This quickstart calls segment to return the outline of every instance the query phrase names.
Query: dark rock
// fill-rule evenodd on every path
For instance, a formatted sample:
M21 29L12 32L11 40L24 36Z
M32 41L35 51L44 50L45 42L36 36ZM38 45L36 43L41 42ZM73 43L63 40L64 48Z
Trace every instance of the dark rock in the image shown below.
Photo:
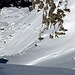
M0 63L7 63L8 61L8 60L4 58L0 58Z
M4 7L11 7L11 5L14 7L29 7L31 5L33 5L31 4L33 3L28 0L24 1L25 0L0 0L0 9Z

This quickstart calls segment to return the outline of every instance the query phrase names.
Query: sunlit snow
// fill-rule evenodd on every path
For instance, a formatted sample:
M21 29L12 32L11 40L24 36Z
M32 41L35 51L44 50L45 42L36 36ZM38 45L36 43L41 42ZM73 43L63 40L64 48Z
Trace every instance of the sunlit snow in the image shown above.
M69 4L68 6L71 10L71 12L67 14L67 15L64 19L65 22L64 23L65 28L69 29L68 30L66 33L66 35L64 35L59 38L50 39L48 36L53 30L48 31L43 34L42 37L44 37L44 40L40 41L38 41L38 38L39 34L42 24L41 25L42 19L42 11L38 12L37 13L35 8L32 12L29 12L28 8L24 8L20 9L12 7L8 8L3 8L0 12L0 56L4 56L10 61L7 63L13 64L28 65L43 66L58 67L71 68L75 68L75 20L74 22L75 15L74 11L75 7L75 4L73 0L69 0ZM34 45L37 43L37 46Z

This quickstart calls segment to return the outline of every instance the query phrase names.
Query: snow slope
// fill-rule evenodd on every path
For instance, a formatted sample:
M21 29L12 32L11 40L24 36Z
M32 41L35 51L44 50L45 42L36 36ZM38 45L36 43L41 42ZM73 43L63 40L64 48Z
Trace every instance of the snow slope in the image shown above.
M68 69L64 68L58 68L52 67L54 68L50 67L40 67L34 66L36 67L32 66L28 66L18 65L9 65L5 64L7 65L1 64L0 65L0 75L75 75L75 70Z
M12 64L29 65L42 66L55 67L59 67L70 68L74 69L75 67L75 34L74 36L75 32L75 24L74 26L75 22L74 20L75 14L74 15L75 4L73 0L70 0L69 2L69 6L67 7L70 7L71 11L72 12L68 14L64 19L65 20L64 25L66 29L67 27L68 31L65 36L61 36L60 38L51 39L47 36L52 32L53 32L53 29L49 30L51 31L46 31L43 35L43 36L45 39L41 41L36 42L38 41L35 40L37 40L39 32L41 28L41 25L42 11L41 11L37 13L36 10L36 9L31 12L28 11L28 8L16 9L18 8L3 8L1 13L0 20L0 27L5 29L3 30L1 30L0 35L0 56L6 56L4 57L8 58L9 62L8 63ZM39 46L35 47L35 43L37 42Z

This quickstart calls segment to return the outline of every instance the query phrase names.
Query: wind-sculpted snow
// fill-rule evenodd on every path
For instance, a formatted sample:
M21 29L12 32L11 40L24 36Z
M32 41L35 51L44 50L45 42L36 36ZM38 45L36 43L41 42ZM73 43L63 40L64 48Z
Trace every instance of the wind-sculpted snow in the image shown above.
M75 66L75 31L74 27L75 29L75 24L74 20L75 16L74 12L75 4L73 0L69 0L69 4L68 7L70 7L71 11L64 19L64 27L68 29L68 30L66 34L67 35L62 36L59 38L50 39L49 36L49 34L54 30L52 29L49 31L45 31L43 35L44 39L41 41L39 41L37 40L40 29L42 24L41 25L42 11L36 13L36 9L31 12L30 11L29 13L27 8L25 9L7 8L9 9L4 8L3 13L1 11L0 22L0 23L4 24L2 23L9 25L3 28L6 30L1 30L0 35L0 56L5 56L7 57L9 61L8 63L16 64L27 65L43 66L58 67L73 68L74 70ZM35 43L37 43L37 46L35 46ZM14 13L18 14L16 15L16 17ZM12 14L9 14L10 13Z

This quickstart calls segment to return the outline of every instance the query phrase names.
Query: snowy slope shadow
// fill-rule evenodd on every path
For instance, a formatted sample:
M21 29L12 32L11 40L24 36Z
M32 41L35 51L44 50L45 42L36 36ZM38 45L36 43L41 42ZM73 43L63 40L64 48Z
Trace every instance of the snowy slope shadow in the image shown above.
M0 67L0 75L6 75L3 71L3 67Z
M75 75L75 70L63 68L59 68L45 67L40 67L28 66L14 65L4 64L0 64L0 75Z

